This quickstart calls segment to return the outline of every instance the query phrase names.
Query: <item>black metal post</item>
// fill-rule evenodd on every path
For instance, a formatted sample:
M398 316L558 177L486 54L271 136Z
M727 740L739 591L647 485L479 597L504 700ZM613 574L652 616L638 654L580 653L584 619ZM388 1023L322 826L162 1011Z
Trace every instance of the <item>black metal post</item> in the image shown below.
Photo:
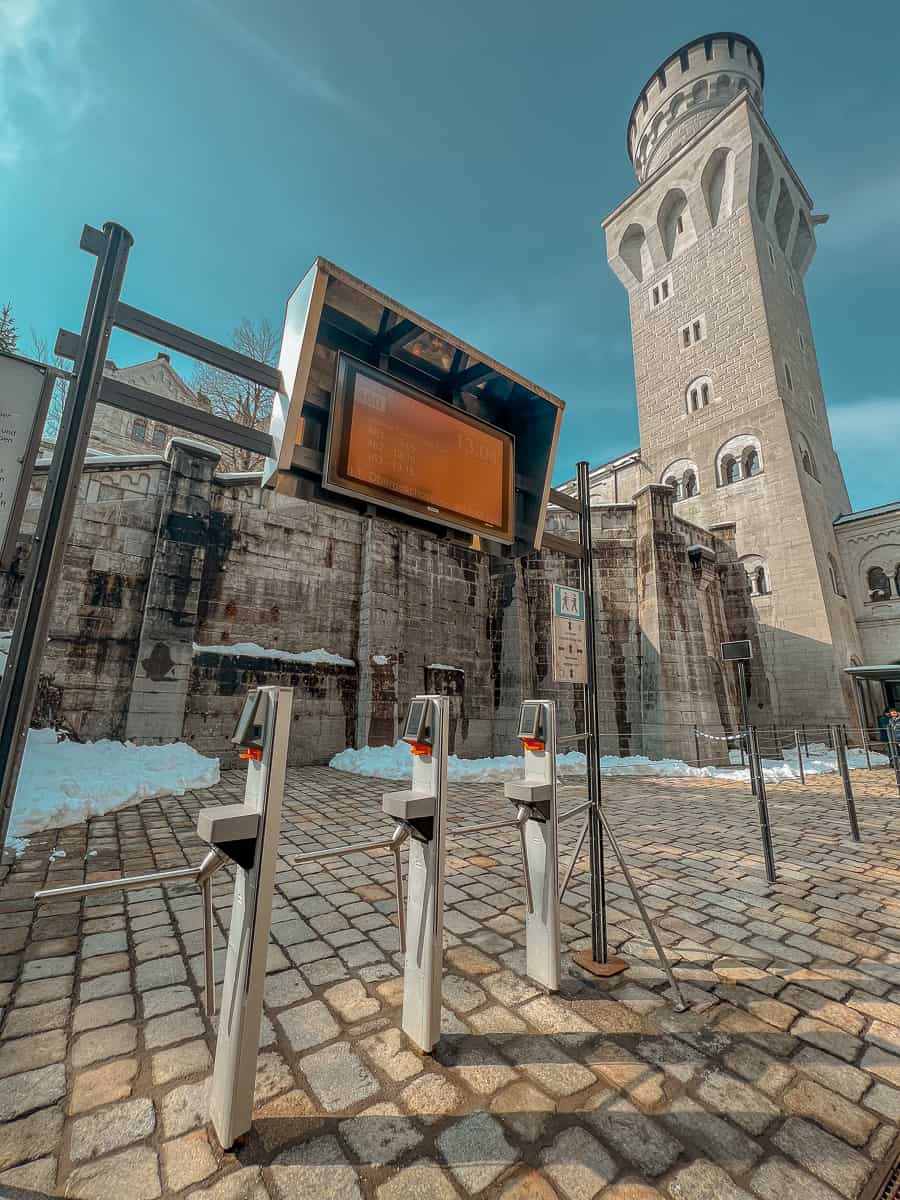
M832 740L842 781L844 795L847 806L852 838L856 841L861 841L848 765L845 735L843 725L834 725L831 730Z
M755 767L751 766L751 777L756 773L757 785L756 791L761 837L767 878L770 883L776 882L776 874L765 783L756 728L748 727L748 734L750 746L751 760L755 763Z
M40 663L46 643L53 602L64 555L111 330L133 237L125 228L112 222L103 226L104 243L100 249L83 322L78 354L65 406L18 609L0 696L0 848L5 842L38 681Z
M597 700L596 677L595 601L594 592L589 463L581 460L576 464L579 505L579 539L582 547L581 568L581 582L585 594L587 681L584 687L585 722L588 735L587 748L588 799L591 806L589 810L589 847L592 920L591 924L593 961L606 965L608 958L605 865L602 827L598 813L602 802L599 744L599 708Z
M696 765L698 768L701 764L700 759L700 754L699 733L697 724L695 723L693 727L695 746L695 751Z
M799 731L795 730L794 735L795 745L798 758L798 764L801 784L805 785L805 771L803 763L802 751L800 741L800 736Z
M802 724L801 727L803 738L805 751L808 755L809 751L808 741L805 724Z
M746 678L746 670L744 661L738 660L736 664L737 668L742 723L745 731L750 730L749 709ZM755 777L754 760L752 753L749 753L751 790L755 796L757 792Z

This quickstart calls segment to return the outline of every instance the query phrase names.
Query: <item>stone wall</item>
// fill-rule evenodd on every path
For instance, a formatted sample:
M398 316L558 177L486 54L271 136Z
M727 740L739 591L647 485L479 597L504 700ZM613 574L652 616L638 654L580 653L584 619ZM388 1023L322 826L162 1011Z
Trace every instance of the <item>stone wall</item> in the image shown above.
M551 583L578 584L577 560L550 551L514 560L488 557L452 540L261 489L249 478L217 474L215 451L175 438L165 459L118 469L113 459L87 465L43 666L44 723L64 723L83 737L125 737L137 741L187 740L203 752L236 760L228 740L247 687L272 683L295 688L291 762L324 762L347 745L393 744L409 697L433 690L451 696L451 751L469 757L513 752L520 702L528 696L557 699L562 733L584 728L582 689L552 683L549 640ZM733 696L716 660L718 641L753 628L745 578L735 560L732 541L675 518L670 489L654 486L639 493L635 503L598 505L593 511L602 752L694 755L693 721L714 734L734 725ZM2 580L1 625L10 627L25 563L25 548ZM557 509L548 514L548 528L575 537L574 517ZM339 661L287 662L277 654L322 650ZM44 476L38 475L24 530L33 527ZM219 647L252 642L270 653L229 653Z

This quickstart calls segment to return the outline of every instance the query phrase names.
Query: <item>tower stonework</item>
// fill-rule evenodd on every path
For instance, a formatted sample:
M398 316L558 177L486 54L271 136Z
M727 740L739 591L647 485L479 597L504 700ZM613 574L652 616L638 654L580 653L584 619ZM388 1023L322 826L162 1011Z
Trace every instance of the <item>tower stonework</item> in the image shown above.
M842 719L854 704L843 669L862 652L842 576L833 520L852 508L832 443L804 289L804 277L815 250L813 202L762 115L764 70L760 52L746 37L722 32L690 42L660 66L637 98L628 126L628 150L638 181L638 189L605 220L608 260L629 296L642 459L650 482L675 488L675 515L707 529L733 524L736 549L746 569L762 643L773 717L784 725Z

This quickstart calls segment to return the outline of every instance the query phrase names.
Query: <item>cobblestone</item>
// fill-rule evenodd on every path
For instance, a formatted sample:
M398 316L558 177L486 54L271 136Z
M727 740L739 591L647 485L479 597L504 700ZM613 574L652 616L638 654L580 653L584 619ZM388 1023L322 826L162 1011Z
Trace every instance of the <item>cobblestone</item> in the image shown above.
M390 857L363 855L330 863L303 877L279 868L255 1094L255 1125L247 1144L255 1165L236 1169L234 1155L219 1156L205 1129L211 1060L203 1008L200 909L194 896L156 889L33 919L29 908L3 910L9 880L0 886L0 928L34 932L3 962L1 986L0 1114L0 1183L56 1194L190 1195L209 1200L274 1200L324 1191L348 1198L455 1200L483 1185L492 1200L568 1200L597 1193L599 1200L856 1200L864 1173L883 1155L900 1116L899 916L888 807L867 803L865 790L883 786L875 774L859 782L863 843L848 854L837 779L780 787L769 799L782 879L771 889L762 874L753 822L746 820L745 789L712 781L608 780L606 803L693 1007L685 1016L672 1012L667 985L617 867L609 874L609 944L630 963L624 976L596 981L571 966L570 952L588 944L588 883L582 859L571 881L564 914L562 995L547 997L524 975L524 902L517 845L501 833L448 862L443 1038L432 1057L420 1055L399 1029L402 988ZM379 783L311 767L289 773L284 826L292 851L383 832ZM202 851L193 834L197 797L148 801L91 823L105 832L104 871L120 873L195 860ZM494 785L453 785L450 820L489 818L507 808ZM231 887L225 872L215 880L217 972L223 971ZM46 864L33 858L13 905L25 905ZM238 799L242 775L224 775L219 798ZM579 831L562 829L564 857ZM813 862L806 833L814 827L818 838Z

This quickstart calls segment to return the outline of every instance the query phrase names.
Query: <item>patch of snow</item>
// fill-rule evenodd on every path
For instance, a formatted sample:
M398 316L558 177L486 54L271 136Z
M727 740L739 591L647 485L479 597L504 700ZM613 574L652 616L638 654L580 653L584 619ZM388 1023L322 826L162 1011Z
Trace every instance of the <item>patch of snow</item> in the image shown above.
M210 645L193 644L193 654L212 653L229 656L274 659L281 661L311 664L323 664L349 666L356 666L355 660L343 657L321 648L302 652L291 652L277 648L266 648L252 642Z
M601 756L601 770L604 775L714 778L749 782L749 768L739 766L739 752L732 751L734 767L693 766L676 759L653 760L643 756ZM366 747L358 750L348 748L333 757L328 766L345 772L398 781L406 780L412 775L412 760L407 743L399 741L392 746ZM455 782L492 782L516 777L524 772L524 756L511 755L466 760L451 754L448 760L448 780ZM795 755L793 761L786 751L785 761L764 759L763 764L766 782L800 778ZM835 757L824 747L811 747L809 757L804 753L804 769L808 775L835 772ZM586 770L586 756L578 750L557 754L559 774L583 774ZM849 751L848 761L851 768L866 767L863 751ZM873 766L887 765L887 757L873 753L871 757Z
M66 857L66 851L60 848L59 849L55 849L50 852L49 857L50 861Z
M436 670L445 670L454 671L465 674L464 669L446 664L440 663L433 663L428 665L427 669Z
M389 662L388 656L378 654L372 656L372 663L378 666L386 666Z
M165 795L182 795L188 790L213 786L219 781L219 759L204 757L186 743L142 746L106 740L82 744L59 740L54 729L31 729L28 736L9 828L9 839L15 847L23 838L40 830L76 823L114 810L134 801Z

